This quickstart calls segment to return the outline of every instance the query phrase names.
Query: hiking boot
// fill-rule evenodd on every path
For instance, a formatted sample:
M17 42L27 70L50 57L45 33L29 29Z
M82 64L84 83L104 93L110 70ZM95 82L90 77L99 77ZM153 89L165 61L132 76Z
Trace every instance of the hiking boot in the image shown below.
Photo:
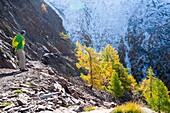
M21 73L22 72L30 71L26 68L24 69L20 69Z

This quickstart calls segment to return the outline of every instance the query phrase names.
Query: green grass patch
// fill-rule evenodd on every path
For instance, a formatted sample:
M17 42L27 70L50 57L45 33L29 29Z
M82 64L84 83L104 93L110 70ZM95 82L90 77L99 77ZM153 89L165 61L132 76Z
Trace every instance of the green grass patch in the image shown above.
M65 32L62 32L59 34L62 39L67 40L69 39L69 35L64 33Z
M137 104L133 102L128 102L128 103L115 107L113 111L110 113L141 113L142 112L141 109L140 105Z
M4 107L8 106L12 104L12 102L0 102L0 106L4 106Z
M95 110L94 106L86 106L88 107L84 107L83 110L83 111L87 112L90 111Z
M22 94L24 92L21 90L15 90L14 93L18 94Z
M27 85L29 85L29 87L33 87L33 84L29 82L24 83Z

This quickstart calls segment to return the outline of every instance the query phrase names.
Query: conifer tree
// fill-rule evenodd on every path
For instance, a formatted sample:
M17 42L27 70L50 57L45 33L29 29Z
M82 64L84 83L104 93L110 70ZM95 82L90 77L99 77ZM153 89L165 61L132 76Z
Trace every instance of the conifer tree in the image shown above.
M85 75L81 73L81 78L86 82L91 85L91 88L95 87L95 88L100 90L101 88L101 83L100 79L101 79L99 72L100 68L99 70L99 64L100 54L96 52L95 51L93 48L83 46L79 43L78 42L76 43L77 47L77 52L76 56L78 57L78 63L76 63L76 66L79 68L86 68L84 69L88 70L88 74L86 75Z
M123 95L123 87L120 80L119 79L117 72L113 71L109 84L108 88L107 89L108 92L112 94L112 96L116 98L124 96Z
M147 72L148 79L143 80L141 87L142 92L143 90L143 95L151 108L154 110L159 112L160 113L161 111L168 112L166 111L170 112L170 105L168 91L167 87L165 86L161 80L153 76L154 74L152 68L150 67Z
M131 77L128 77L128 69L123 67L123 66L120 62L118 53L109 43L104 49L102 53L102 60L106 63L104 64L108 64L109 65L109 72L111 72L106 74L106 78L110 78L105 81L109 81L113 71L116 71L121 82L122 82L122 86L123 86L125 90L129 89L132 83L131 78L133 77L129 78ZM108 68L104 69L107 70Z
M152 98L152 96L153 90L152 92L153 87L152 89L153 85L152 86L153 78L154 74L152 68L153 67L148 68L147 73L146 71L147 77L149 80L149 87L150 85L149 89L150 93L150 98Z
M125 90L130 89L132 84L135 80L132 75L128 75L128 70L121 65L123 64L120 63L118 54L116 50L110 45L106 46L102 52L94 52L96 51L92 48L83 46L79 43L77 41L77 52L76 56L78 57L78 61L76 64L77 67L86 69L88 72L87 76L81 73L81 77L82 79L93 87L99 90L101 90L106 89L113 74L114 73L112 72L117 73L118 79L120 80L121 84ZM114 87L116 87L115 85Z

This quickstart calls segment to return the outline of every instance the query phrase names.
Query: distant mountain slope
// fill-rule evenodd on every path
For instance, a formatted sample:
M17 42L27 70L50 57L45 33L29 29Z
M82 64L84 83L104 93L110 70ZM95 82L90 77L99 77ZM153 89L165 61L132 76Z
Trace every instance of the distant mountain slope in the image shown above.
M152 66L154 70L155 75L159 78L162 79L169 89L170 89L170 40L170 2L165 0L160 1L154 0L149 0L146 2L143 1L139 7L130 18L129 20L128 29L127 35L125 36L124 40L120 45L120 52L122 57L122 61L127 56L129 60L124 61L126 66L130 66L132 74L133 74L139 82L142 79L146 76L146 69Z
M104 46L105 46L109 43L113 46L117 48L120 40L120 36L124 36L125 31L126 32L128 25L128 19L129 19L131 15L138 6L141 0L128 0L128 2L125 0L73 0L45 0L49 5L53 7L63 20L64 24L64 26L69 35L70 35L73 42L79 41L88 46L92 46L97 50L102 50Z

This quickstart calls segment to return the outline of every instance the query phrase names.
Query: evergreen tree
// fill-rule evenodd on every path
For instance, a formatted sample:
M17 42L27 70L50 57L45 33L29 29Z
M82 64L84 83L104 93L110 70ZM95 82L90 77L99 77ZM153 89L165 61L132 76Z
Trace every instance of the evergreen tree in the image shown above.
M150 67L149 69L148 67L147 73L146 71L147 77L149 80L149 84L150 88L149 86L150 95L149 95L151 99L152 97L152 92L153 94L152 88L153 90L153 85L152 85L154 73L153 72L152 67Z
M166 111L170 112L170 105L168 91L167 87L164 85L162 81L157 78L156 78L152 75L154 75L152 68L150 67L147 72L148 79L146 79L142 82L141 89L143 91L143 95L151 108L156 111L161 112L161 111L168 112Z
M120 80L119 79L118 74L114 71L113 71L109 84L108 88L107 89L108 92L112 94L112 96L116 98L124 96L123 95L123 89L124 89L122 85Z
M132 81L131 81L133 76L129 77L128 74L128 69L123 67L123 66L120 62L118 53L109 43L104 49L102 53L102 59L104 63L108 65L109 68L105 67L104 69L106 70L110 69L109 70L110 73L107 72L106 77L104 77L108 79L106 79L107 83L109 81L113 71L116 71L121 82L123 87L124 87L125 90L129 89L131 87Z

